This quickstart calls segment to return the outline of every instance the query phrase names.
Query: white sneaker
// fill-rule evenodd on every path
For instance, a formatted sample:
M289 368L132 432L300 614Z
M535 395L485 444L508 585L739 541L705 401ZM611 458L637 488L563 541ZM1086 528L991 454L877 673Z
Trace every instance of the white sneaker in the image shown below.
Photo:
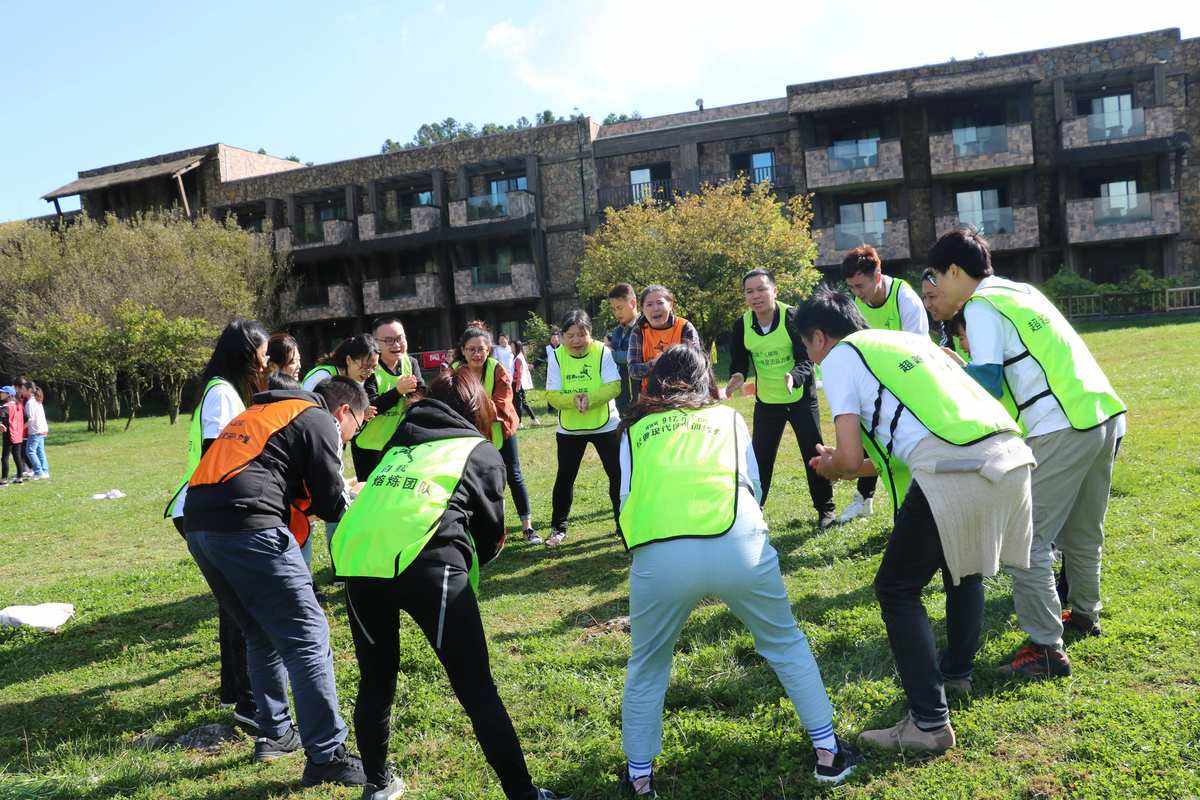
M857 518L870 516L873 511L873 498L863 498L860 494L856 493L855 498L850 505L846 507L836 520L836 524L845 524L850 522Z
M566 530L554 530L550 536L545 540L544 544L548 547L558 547L566 538Z

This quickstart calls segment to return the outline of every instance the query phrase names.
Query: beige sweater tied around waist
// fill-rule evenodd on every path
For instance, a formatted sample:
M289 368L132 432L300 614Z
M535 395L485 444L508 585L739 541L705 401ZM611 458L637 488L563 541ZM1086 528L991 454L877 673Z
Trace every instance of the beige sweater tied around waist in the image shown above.
M1014 434L999 434L967 447L951 445L931 435L919 442L910 455L909 464L913 479L920 487L927 499L937 526L947 565L956 586L965 575L980 574L987 578L998 573L1001 563L1028 568L1032 534L1031 471L1036 462L1032 452L1021 437Z

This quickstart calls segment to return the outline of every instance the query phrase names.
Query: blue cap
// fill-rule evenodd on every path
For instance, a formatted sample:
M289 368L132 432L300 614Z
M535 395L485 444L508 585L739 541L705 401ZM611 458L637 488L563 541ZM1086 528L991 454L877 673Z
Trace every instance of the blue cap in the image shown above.
M7 385L5 386L0 386L0 393L6 393L10 395L15 397L17 393L15 388L11 385Z

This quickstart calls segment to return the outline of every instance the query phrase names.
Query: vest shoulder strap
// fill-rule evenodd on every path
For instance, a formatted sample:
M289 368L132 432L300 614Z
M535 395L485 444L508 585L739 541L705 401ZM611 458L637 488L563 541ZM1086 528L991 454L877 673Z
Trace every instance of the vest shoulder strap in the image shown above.
M199 465L189 481L189 486L209 485L225 482L239 473L261 453L270 437L287 426L299 415L310 408L318 407L314 402L301 399L292 399L252 406L229 423L202 458Z

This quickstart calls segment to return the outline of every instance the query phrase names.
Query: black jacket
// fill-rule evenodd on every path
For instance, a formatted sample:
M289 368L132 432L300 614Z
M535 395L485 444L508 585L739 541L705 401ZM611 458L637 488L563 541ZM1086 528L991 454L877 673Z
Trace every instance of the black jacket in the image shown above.
M373 373L366 380L363 385L368 397L369 404L376 407L378 413L388 412L406 397L395 388L381 394L378 390L378 383ZM425 384L419 362L415 357L405 354L401 357L410 360L411 374L416 378L418 389L424 388ZM399 371L389 370L381 361L379 365L393 375L400 375ZM401 366L398 361L397 367Z
M811 394L813 382L812 365L800 335L797 323L799 307L791 307L782 322L792 342L794 365L790 371L793 377L794 386L806 395ZM745 344L745 336L743 316L738 316L731 330L731 353L730 374L741 373L744 377L749 378L748 370L752 362L751 354ZM762 330L755 315L751 312L752 329L756 334L767 335L774 331L780 323L780 308L776 306L773 322L767 330Z
M505 533L504 512L504 494L506 486L505 464L494 446L486 445L476 448L469 457L465 466L462 480L450 500L436 532L418 558L431 559L469 566L471 562L471 549L466 531L470 531L480 564L486 564L497 556L503 546ZM480 436L475 426L445 404L435 399L423 399L410 407L388 446L410 446L443 439L468 435Z
M342 476L342 443L339 428L320 395L302 390L261 392L251 399L255 405L293 399L303 399L316 403L318 407L306 409L289 424L269 438L261 453L241 472L223 483L189 488L184 507L184 529L190 531L235 532L287 526L291 503L300 496L302 483L312 495L309 513L328 521L338 521L348 504Z

